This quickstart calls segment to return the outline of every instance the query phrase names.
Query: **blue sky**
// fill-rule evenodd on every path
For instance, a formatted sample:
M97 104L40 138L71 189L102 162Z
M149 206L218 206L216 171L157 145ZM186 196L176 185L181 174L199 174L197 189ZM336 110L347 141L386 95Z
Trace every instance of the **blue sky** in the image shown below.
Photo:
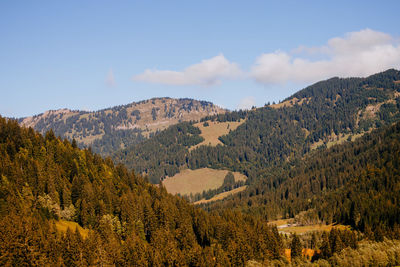
M230 109L255 105L260 106L269 101L280 101L313 82L334 76L365 76L391 67L400 68L400 21L398 17L400 1L213 1L0 1L0 116L20 117L37 114L49 109L67 108L74 109L95 110L155 97L186 97L210 101Z

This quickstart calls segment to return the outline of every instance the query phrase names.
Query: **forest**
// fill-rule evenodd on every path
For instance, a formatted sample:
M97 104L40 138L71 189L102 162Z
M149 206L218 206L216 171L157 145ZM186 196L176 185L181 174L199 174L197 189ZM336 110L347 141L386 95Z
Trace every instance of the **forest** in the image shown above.
M250 212L242 212L236 209L218 207L208 212L190 204L184 199L168 194L164 188L148 183L143 178L121 165L115 165L110 158L104 159L87 149L81 151L75 143L55 137L51 130L44 137L30 128L21 128L16 121L0 117L0 253L0 266L91 266L95 265L164 266L241 266L261 263L267 266L306 265L310 263L303 255L304 248L315 251L313 258L314 264L350 263L372 246L391 246L395 257L382 262L393 264L400 262L400 245L384 236L391 228L398 236L397 214L390 218L390 211L370 215L387 219L386 229L382 225L380 234L372 228L356 231L358 224L351 230L341 230L333 228L330 232L316 233L301 236L280 234L276 226L268 224L267 220ZM382 152L387 145L399 144L400 123L350 147L357 151L364 150L367 155L371 147ZM396 149L393 156L386 152L387 159L394 159L388 173L400 162ZM61 230L57 225L68 222L78 223L79 228ZM384 183L372 180L373 185L399 188L395 182L390 182L386 179ZM302 183L302 179L294 179L298 170L291 174L293 180ZM379 139L383 145L376 148L372 146ZM284 255L289 249L291 258ZM369 243L364 240L383 241ZM340 210L344 212L347 206L343 206ZM345 259L337 253L347 255ZM233 182L228 178L225 183ZM250 196L247 201L254 201ZM361 219L365 214L359 213ZM366 228L371 224L364 223Z
M400 122L394 125L382 128L364 136L353 142L348 141L344 143L325 150L318 150L306 156L303 160L292 163L285 163L280 166L275 166L268 171L265 178L252 185L246 190L230 198L208 206L207 210L226 209L232 209L243 210L247 213L266 218L273 218L277 216L292 218L303 212L309 218L309 222L338 223L347 225L366 234L372 240L382 241L385 236L400 238L400 177L398 172L400 164Z
M20 126L16 120L0 117L0 266L283 266L360 266L395 266L400 264L400 83L400 71L389 70L366 78L330 79L308 87L279 103L247 111L238 111L204 117L201 121L238 121L245 118L244 123L220 138L222 145L192 147L202 142L201 132L192 121L179 123L104 158L89 148L80 148L78 142L59 137L52 129L43 134L31 128ZM185 168L196 169L205 167L240 172L248 177L245 190L216 202L194 205L185 198L169 194L160 182L167 176L171 176ZM274 223L278 219L294 220L298 225L329 225L329 231L314 231L297 234L284 232ZM210 198L215 194L238 187L229 171L221 188L202 193L202 197ZM77 226L63 228L62 224Z
M293 105L278 108L274 108L270 105L250 111L238 111L206 117L202 120L231 121L237 121L246 117L246 122L227 135L220 137L220 141L225 145L211 146L201 146L189 152L189 148L201 142L198 131L190 126L190 122L175 125L168 129L157 134L152 138L118 151L113 155L113 159L140 173L145 173L152 183L159 183L165 176L173 176L182 168L196 169L206 167L218 169L223 168L240 172L246 175L250 184L258 180L266 168L289 161L297 160L313 150L313 146L321 142L321 146L325 146L329 141L338 139L344 135L354 135L367 132L373 129L399 121L400 117L400 84L394 82L400 80L400 72L396 70L390 70L365 78L334 78L314 84L298 92L283 102L293 99L305 99L302 104L298 101ZM380 106L379 111L373 114L369 113L367 107Z
M242 265L250 259L265 260L281 257L282 240L276 228L257 218L238 212L225 211L208 213L191 205L184 199L168 194L165 189L150 184L121 165L114 165L110 158L104 159L87 149L81 151L75 143L57 138L51 130L44 137L30 128L21 128L16 121L0 118L0 173L1 177L0 190L0 265L25 266L90 266L94 265L185 266L217 266ZM60 221L72 221L89 230L89 234L84 237L78 230L74 231L68 230L64 233L57 230L56 225Z

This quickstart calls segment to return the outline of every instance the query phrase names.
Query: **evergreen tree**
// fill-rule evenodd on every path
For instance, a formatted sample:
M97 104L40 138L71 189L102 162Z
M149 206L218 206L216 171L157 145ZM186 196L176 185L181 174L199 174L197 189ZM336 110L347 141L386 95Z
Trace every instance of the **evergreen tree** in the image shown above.
M292 236L292 240L290 245L291 253L291 258L301 257L302 255L302 245L300 239L297 234L293 233Z

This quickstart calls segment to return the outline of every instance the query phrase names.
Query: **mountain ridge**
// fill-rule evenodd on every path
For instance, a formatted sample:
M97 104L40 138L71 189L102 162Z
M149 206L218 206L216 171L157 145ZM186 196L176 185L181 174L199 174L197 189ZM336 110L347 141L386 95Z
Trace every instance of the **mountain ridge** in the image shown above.
M171 125L184 121L199 120L205 116L219 114L228 111L210 102L184 98L174 99L176 98L160 97L131 103L93 111L70 110L65 108L56 110L49 110L37 115L21 118L18 120L20 124L28 127L32 127L43 134L52 129L56 135L70 140L75 139L80 147L84 147L91 146L94 151L103 155L107 155L114 150L125 147L133 143L136 143Z

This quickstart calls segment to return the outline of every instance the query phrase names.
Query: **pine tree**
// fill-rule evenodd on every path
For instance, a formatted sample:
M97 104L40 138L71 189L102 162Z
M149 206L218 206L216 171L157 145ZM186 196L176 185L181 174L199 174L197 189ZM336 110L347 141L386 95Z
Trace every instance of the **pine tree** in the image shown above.
M297 234L294 233L292 239L290 246L291 250L291 258L294 258L302 256L302 245L300 239Z

